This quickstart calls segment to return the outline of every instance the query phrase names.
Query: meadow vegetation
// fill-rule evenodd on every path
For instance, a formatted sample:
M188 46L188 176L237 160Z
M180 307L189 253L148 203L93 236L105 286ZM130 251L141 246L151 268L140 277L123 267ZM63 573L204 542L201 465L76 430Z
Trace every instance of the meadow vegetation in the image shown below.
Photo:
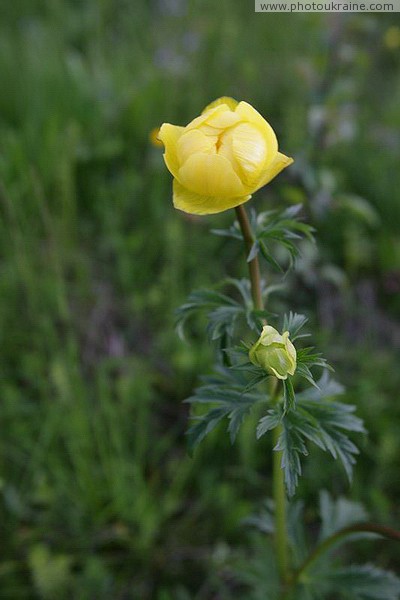
M0 597L9 599L198 600L244 598L233 576L238 564L252 564L256 574L263 552L263 536L242 524L270 495L270 439L255 442L251 422L232 447L221 427L190 458L185 441L189 407L182 402L211 364L213 349L201 333L204 323L190 322L189 343L182 343L174 329L174 312L191 290L218 282L222 276L245 276L245 265L239 248L229 240L209 235L209 229L231 225L233 211L212 217L189 217L172 209L171 180L163 165L162 150L151 143L149 133L165 121L184 125L215 97L226 95L251 102L275 127L283 152L295 158L295 164L256 197L258 209L303 203L305 219L317 229L318 248L306 242L295 274L270 297L270 310L298 309L309 317L321 348L347 388L345 399L356 404L370 434L363 442L351 489L340 466L314 450L299 489L308 503L307 519L313 531L317 490L325 488L363 504L375 520L394 526L399 523L400 415L399 391L400 301L400 19L397 15L255 14L248 3L222 1L22 0L0 6L0 533ZM395 571L400 568L396 542L372 541L348 551Z

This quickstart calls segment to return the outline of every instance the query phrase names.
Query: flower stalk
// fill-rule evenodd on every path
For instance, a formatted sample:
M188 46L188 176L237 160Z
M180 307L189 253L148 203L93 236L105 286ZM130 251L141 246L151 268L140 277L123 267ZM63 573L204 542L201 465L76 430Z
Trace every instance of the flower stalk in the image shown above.
M281 580L285 585L289 575L289 564L287 534L286 503L286 498L284 478L284 472L282 468L282 451L273 451L273 495L275 510L275 542L277 559ZM271 388L271 395L274 402L278 403L281 395L277 379L273 378ZM275 448L278 443L282 430L282 426L277 426L273 433L273 447Z
M286 584L289 575L289 563L287 534L286 511L286 498L284 478L284 474L281 463L282 459L282 451L273 451L273 494L275 506L275 545L279 570L282 583ZM264 305L262 295L260 269L257 255L248 262L252 296L255 310L264 310ZM254 237L245 207L241 205L235 208L236 213L243 237L247 255L249 254L254 242ZM281 397L281 392L278 379L274 376L271 380L270 395L273 402L278 403ZM276 427L274 433L274 448L278 442L281 431L281 427Z
M250 280L251 282L251 288L253 301L255 309L260 310L264 308L263 303L259 262L257 254L252 260L248 262ZM246 252L248 257L254 243L254 237L246 210L243 205L240 205L235 208L236 215L241 229L244 241Z

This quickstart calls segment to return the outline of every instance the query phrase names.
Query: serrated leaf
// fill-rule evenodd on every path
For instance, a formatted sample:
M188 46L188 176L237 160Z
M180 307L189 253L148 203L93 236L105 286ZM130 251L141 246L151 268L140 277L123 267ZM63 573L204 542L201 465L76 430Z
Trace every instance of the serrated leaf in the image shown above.
M298 350L297 355L297 363L306 365L310 368L316 366L328 369L333 371L333 369L322 356L321 354L315 351L314 347L306 347Z
M274 515L274 503L272 499L267 498L264 502L261 510L257 514L253 514L243 520L242 523L244 525L254 527L259 531L265 534L273 534L275 530Z
M261 418L258 424L257 429L257 440L264 435L269 431L277 427L281 423L282 415L280 410L276 407L268 411L267 415Z
M204 312L208 313L208 326L207 330L211 340L217 340L225 336L232 338L237 319L245 316L245 307L228 296L218 291L206 289L201 289L193 292L189 296L187 302L177 309L176 313L176 328L181 338L184 338L184 328L188 320L197 314Z
M298 479L302 471L300 457L301 455L308 456L308 451L303 437L300 432L291 426L284 415L282 422L282 431L274 451L282 451L282 460L281 465L284 471L284 477L288 495L290 497L294 495L298 483Z
M282 431L277 448L283 452L283 462L285 470L285 479L289 495L293 495L301 470L300 457L307 454L306 441L314 443L322 450L330 453L333 458L340 460L349 479L352 475L352 468L355 462L355 457L358 453L358 449L348 436L348 432L364 432L363 421L354 415L355 407L327 399L327 392L338 390L337 386L329 384L329 379L320 379L321 389L310 388L301 393L296 395L296 408L287 408L284 412L281 420ZM267 419L265 428L270 424ZM339 392L343 391L339 387Z
M191 426L187 432L189 451L192 452L204 438L208 434L209 434L230 411L225 407L211 409L207 414L202 417L195 417L196 422Z
M284 397L284 410L285 414L289 409L294 409L296 400L295 399L295 394L292 381L290 377L283 381Z
M226 416L228 419L228 430L232 444L233 443L244 420L257 402L268 402L268 393L254 392L250 393L247 389L249 381L239 373L220 367L215 375L202 378L203 384L197 388L192 396L185 401L193 405L212 405L210 409L202 415L193 417L194 422L187 432L189 447L192 451Z
M315 380L310 370L306 364L300 364L302 363L298 364L297 365L296 370L296 374L299 375L308 381L310 384L318 389L318 385Z
M267 262L277 270L277 271L282 273L284 271L282 267L279 263L273 256L266 245L263 241L259 240L259 249L261 253L261 254Z
M283 322L283 331L289 331L291 341L293 342L301 336L298 335L300 331L308 321L308 319L305 315L294 313L291 310L289 314L285 314Z
M226 284L235 287L239 292L243 301L245 307L252 307L253 304L252 297L251 283L249 279L245 278L238 279L234 278L227 278L225 281Z
M251 249L248 255L247 260L248 263L252 261L258 255L260 247L258 242L256 240L253 244Z
M257 333L260 334L265 321L268 321L271 315L271 313L265 310L257 310L251 309L246 312L246 320L249 327L251 329Z
M324 573L324 587L336 595L340 594L340 597L353 600L399 600L400 596L400 579L392 573L379 568L373 565L355 565L334 569Z
M256 374L244 388L242 393L245 394L255 387L269 378L269 375L264 372L265 373Z
M305 561L309 554L309 547L304 515L304 501L300 500L292 501L288 506L288 529L289 539L294 561L296 567L298 567Z
M229 420L228 431L230 436L230 440L233 445L235 441L241 426L245 418L250 412L252 408L253 404L249 402L250 403L243 404L235 408L230 412L228 416Z
M296 394L296 398L303 398L305 397L311 400L321 400L326 398L330 398L334 396L342 395L344 392L344 387L338 382L332 378L330 376L328 372L324 371L321 377L317 382L319 388L309 388L303 391Z
M252 219L253 230L255 231L255 240L259 242L262 255L267 261L280 271L284 271L283 267L279 263L274 257L267 243L271 241L274 245L278 244L284 247L288 252L290 260L289 266L291 267L299 253L298 242L305 238L313 241L313 236L314 228L298 219L298 215L302 206L296 206L280 211L267 211Z
M242 240L243 238L241 232L236 229L236 228L232 227L228 229L211 229L210 232L215 235L223 237L227 237L235 239Z
M335 501L327 491L324 490L320 492L319 502L321 521L321 526L319 540L322 541L333 534L342 529L351 525L368 519L368 515L364 507L359 503L346 499L348 498L340 497Z

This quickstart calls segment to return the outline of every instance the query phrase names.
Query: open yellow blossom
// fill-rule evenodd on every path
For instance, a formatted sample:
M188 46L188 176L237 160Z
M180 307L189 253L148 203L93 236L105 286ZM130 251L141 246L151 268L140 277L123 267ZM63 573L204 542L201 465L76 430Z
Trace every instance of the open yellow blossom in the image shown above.
M288 375L294 375L297 363L297 355L295 347L289 339L289 332L287 331L281 335L277 330L270 326L266 325L263 328L260 338L252 347L249 352L250 361L278 378L282 380L287 379Z
M191 214L209 214L221 212L239 205L249 200L252 194L273 179L279 172L292 163L292 159L279 152L277 138L272 128L262 116L247 102L237 102L231 98L223 97L208 105L200 116L191 121L185 128L165 123L160 129L158 136L165 146L164 160L173 177L173 201L176 208Z

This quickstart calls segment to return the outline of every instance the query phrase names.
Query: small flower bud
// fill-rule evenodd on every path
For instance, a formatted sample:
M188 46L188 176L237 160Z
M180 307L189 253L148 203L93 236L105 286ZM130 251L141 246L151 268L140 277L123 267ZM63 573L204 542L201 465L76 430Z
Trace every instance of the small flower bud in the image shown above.
M249 357L251 362L282 380L287 379L288 375L294 375L296 368L296 350L289 338L289 332L285 331L282 335L274 328L268 325L263 327L261 335L259 339L252 347L249 352Z

